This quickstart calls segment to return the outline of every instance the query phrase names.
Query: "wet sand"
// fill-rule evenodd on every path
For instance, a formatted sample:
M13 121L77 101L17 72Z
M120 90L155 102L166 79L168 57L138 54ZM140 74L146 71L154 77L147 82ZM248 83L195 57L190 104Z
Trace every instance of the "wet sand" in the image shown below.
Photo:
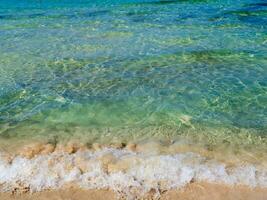
M65 152L69 154L74 153L78 151L91 150L95 151L104 148L108 148L125 149L136 152L170 154L190 152L196 153L202 156L209 158L213 158L219 161L226 163L230 165L233 164L246 162L254 164L258 164L262 165L267 166L267 154L264 153L267 149L248 148L237 146L232 147L220 145L214 146L212 148L208 145L203 143L196 143L192 144L189 139L189 141L184 140L180 141L179 140L175 141L147 140L135 143L136 142L132 142L126 143L120 142L107 144L97 143L82 143L77 140L71 140L66 142L56 143L44 141L26 141L22 140L14 141L6 141L0 140L0 153L5 154L7 157L12 158L15 156L19 155L30 159L38 155L44 155L49 154L55 152Z
M219 184L201 183L192 183L181 189L171 190L167 191L163 191L159 199L162 200L267 200L267 189L257 188L253 189L245 186L238 186L232 187L224 185ZM7 200L108 200L114 200L118 198L115 193L109 190L85 190L74 188L69 189L64 189L51 191L47 191L30 194L28 193L20 194L16 194L0 193L0 199ZM147 196L141 199L153 200L153 198L148 194Z

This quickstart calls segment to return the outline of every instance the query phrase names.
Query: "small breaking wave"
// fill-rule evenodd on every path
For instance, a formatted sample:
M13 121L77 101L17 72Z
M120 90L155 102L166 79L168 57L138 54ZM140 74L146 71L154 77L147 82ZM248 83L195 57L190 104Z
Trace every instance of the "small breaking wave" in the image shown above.
M181 188L192 182L201 182L220 183L230 185L244 185L254 187L267 187L267 169L261 166L256 166L252 164L242 164L228 167L226 163L221 162L190 152L171 154L164 154L141 152L135 152L127 149L105 148L94 150L80 150L74 153L58 152L57 151L44 155L39 154L30 159L19 155L15 156L12 160L8 160L3 153L0 156L0 179L1 189L4 193L16 190L25 190L31 192L37 192L49 189L58 189L70 184L76 186L86 189L111 189L120 195L118 196L124 196L128 199L134 199L142 196L154 190L153 197L159 197L161 192L174 188Z

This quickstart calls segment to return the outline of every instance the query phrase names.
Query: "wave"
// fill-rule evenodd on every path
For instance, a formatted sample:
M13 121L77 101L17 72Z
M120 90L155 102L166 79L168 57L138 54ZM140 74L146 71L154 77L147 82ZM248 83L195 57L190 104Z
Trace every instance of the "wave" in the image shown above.
M160 196L160 192L175 188L181 188L192 182L201 182L220 183L230 185L244 185L252 187L267 187L267 169L262 166L258 166L251 164L239 164L232 166L191 152L171 154L161 154L154 152L135 152L127 149L103 148L95 151L91 150L80 150L72 154L57 151L44 155L37 155L31 159L18 155L11 160L7 159L3 152L0 156L0 182L2 192L16 191L21 190L32 192L42 191L48 189L58 189L70 184L86 189L110 189L116 192L121 196L125 196L128 199L134 199L142 196L154 190L154 196Z

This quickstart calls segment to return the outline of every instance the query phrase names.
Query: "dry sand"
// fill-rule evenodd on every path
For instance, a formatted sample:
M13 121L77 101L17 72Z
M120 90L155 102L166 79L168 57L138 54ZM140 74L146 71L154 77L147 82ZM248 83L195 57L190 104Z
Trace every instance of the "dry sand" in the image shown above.
M247 187L243 186L239 186L231 187L225 185L204 183L192 183L183 189L172 190L163 192L160 198L162 200L267 200L267 189L256 188L254 189ZM113 200L117 199L115 193L111 191L107 190L84 190L72 188L70 189L66 189L50 191L41 192L32 194L27 193L23 194L10 194L0 193L0 199L3 200ZM153 200L149 196L142 199Z

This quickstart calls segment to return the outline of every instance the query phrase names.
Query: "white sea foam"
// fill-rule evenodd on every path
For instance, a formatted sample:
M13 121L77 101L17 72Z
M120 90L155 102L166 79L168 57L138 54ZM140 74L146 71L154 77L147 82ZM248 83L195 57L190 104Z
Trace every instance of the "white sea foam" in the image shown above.
M59 188L68 183L74 184L83 188L98 189L108 188L113 190L121 195L125 195L129 199L143 195L151 190L156 191L154 195L159 195L160 191L184 186L192 181L203 181L215 183L220 183L232 185L239 184L254 187L258 186L263 187L267 187L267 169L249 164L237 166L229 168L223 163L211 160L194 153L183 153L171 155L163 155L155 154L149 155L142 153L136 153L131 151L108 148L97 151L82 151L70 154L55 152L48 155L39 155L31 159L27 159L19 156L15 157L11 163L7 162L3 155L0 156L0 182L4 191L9 191L15 188L27 187L33 192L48 189L54 189Z

